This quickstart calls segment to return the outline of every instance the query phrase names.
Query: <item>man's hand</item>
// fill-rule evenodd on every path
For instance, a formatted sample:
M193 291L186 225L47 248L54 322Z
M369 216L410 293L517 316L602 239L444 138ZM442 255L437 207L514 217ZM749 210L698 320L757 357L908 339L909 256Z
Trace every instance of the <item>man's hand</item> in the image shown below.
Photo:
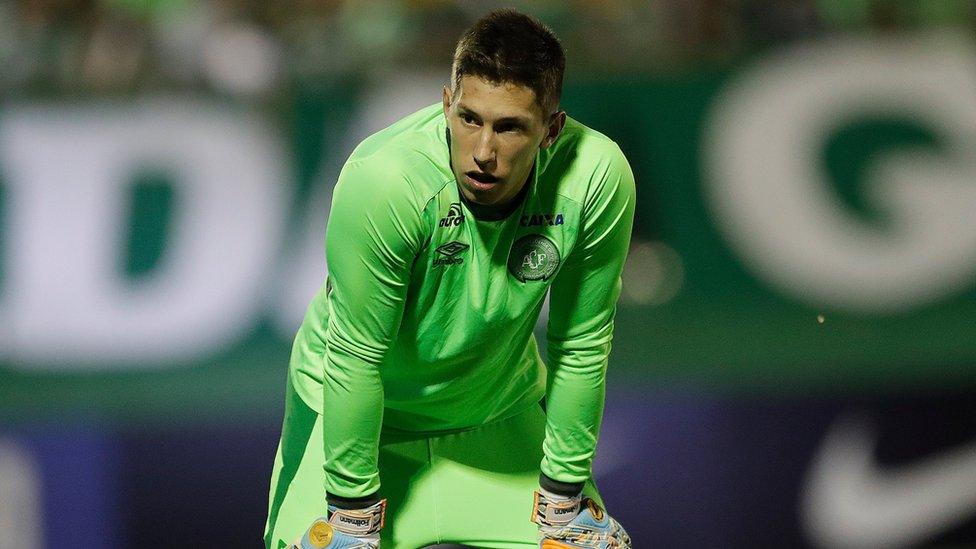
M380 545L379 533L383 526L385 513L386 499L363 509L341 509L329 504L328 516L316 519L302 537L291 545L287 549L378 549Z
M532 520L539 525L540 549L632 549L631 539L621 525L611 517L593 500L579 495L572 497L561 496L540 488L535 494L534 510Z

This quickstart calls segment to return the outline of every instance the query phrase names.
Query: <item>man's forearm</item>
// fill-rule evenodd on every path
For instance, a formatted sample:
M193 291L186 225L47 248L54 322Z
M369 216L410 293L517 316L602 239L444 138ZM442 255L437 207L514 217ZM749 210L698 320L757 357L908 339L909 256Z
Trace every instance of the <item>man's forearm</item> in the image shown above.
M323 386L323 431L325 455L325 489L328 494L346 498L360 498L374 495L379 488L378 448L383 412L383 389L377 366L365 364L352 364L335 349L330 349L330 362L327 366Z
M599 356L571 355L552 357L547 395L547 421L543 460L541 467L542 473L554 480L564 483L584 483L590 476L604 406L606 359Z

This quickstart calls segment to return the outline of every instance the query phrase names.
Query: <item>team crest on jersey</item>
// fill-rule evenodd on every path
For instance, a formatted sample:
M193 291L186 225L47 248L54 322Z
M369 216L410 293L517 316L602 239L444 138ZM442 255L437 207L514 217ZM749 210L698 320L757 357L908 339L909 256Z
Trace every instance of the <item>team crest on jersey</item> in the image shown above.
M438 227L448 227L459 226L464 222L465 217L460 203L451 203L447 215L439 220Z
M508 264L510 273L520 281L547 280L554 274L558 267L560 260L559 252L555 244L548 238L540 234L531 234L522 237L514 244L510 253Z
M433 260L433 266L446 266L460 264L464 261L460 254L469 248L469 245L458 241L453 241L440 246L434 250L441 255Z

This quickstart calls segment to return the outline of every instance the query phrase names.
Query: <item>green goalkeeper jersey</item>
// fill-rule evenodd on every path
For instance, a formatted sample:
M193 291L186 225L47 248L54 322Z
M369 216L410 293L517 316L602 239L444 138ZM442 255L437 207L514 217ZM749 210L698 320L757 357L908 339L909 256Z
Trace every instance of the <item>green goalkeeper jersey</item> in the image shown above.
M548 416L541 471L559 482L582 482L589 478L603 409L606 371L622 269L629 244L635 199L633 173L618 146L605 136L569 118L557 141L538 153L532 173L513 210L504 217L483 215L461 197L451 166L446 122L440 104L416 112L361 142L346 162L335 188L326 239L328 278L311 302L293 348L289 374L301 398L324 416L326 492L344 497L369 496L379 488L377 457L381 431L432 432L462 430L515 415L545 398ZM550 302L547 332L548 365L540 358L533 330L548 293Z

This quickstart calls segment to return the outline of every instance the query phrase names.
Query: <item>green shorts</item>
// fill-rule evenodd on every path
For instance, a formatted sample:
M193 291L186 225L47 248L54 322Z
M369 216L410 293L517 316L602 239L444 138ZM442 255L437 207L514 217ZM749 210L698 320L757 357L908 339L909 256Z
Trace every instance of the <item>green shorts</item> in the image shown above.
M478 548L521 549L538 546L536 525L530 521L534 492L537 488L545 426L545 414L540 406L534 406L520 414L466 431L430 436L385 433L381 437L378 462L381 484L380 495L388 500L385 526L381 533L382 549L417 549L440 543L458 543ZM265 530L265 546L270 549L279 549L298 538L315 518L327 514L324 487L322 416L304 403L289 381L282 435L275 460L269 499L269 514ZM593 481L584 486L584 493L602 503Z

